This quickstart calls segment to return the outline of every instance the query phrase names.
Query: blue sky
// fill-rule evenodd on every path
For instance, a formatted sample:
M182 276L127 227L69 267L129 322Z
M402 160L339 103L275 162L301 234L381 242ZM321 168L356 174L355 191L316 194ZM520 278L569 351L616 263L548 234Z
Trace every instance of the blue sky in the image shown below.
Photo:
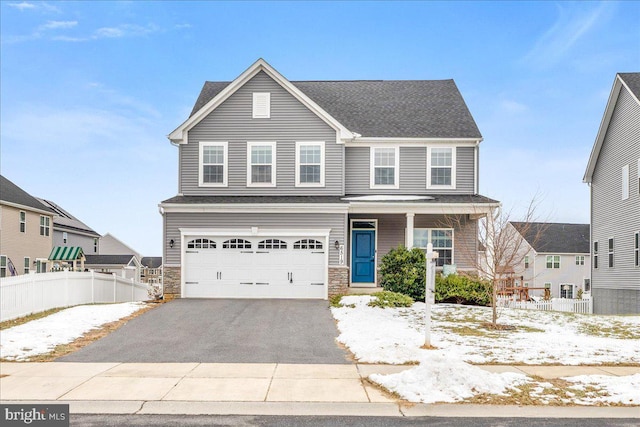
M541 218L551 221L589 223L589 190L581 181L616 73L640 71L640 2L169 2L78 2L0 1L0 111L1 173L31 194L54 201L102 234L109 232L145 255L161 255L162 223L157 204L177 193L177 151L165 136L186 119L205 80L231 81L259 58L263 58L290 80L411 79L455 79L482 133L480 193L501 201L507 209L520 209L539 193Z

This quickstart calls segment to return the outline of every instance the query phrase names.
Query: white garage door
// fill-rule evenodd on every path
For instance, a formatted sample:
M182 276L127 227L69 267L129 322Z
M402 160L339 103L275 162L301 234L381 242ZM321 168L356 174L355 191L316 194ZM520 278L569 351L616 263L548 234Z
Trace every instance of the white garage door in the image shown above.
M183 297L221 298L326 298L326 243L324 238L312 237L242 237L227 236L223 237L186 237L183 269L184 279Z

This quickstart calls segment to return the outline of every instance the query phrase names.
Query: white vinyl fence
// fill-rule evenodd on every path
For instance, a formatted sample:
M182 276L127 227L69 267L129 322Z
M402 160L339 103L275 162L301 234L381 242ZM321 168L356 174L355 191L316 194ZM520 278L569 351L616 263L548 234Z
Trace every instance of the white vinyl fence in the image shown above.
M511 308L539 310L544 311L553 311L568 312L584 314L593 314L593 298L576 299L554 298L550 300L530 301L516 301L507 297L498 297L498 306Z
M142 283L137 283L130 279L118 277L114 274L108 274L92 272L75 272L63 271L38 274L31 274L9 277L0 279L0 321L8 320L54 308L93 303L110 303L119 302L142 301L149 299L148 286Z

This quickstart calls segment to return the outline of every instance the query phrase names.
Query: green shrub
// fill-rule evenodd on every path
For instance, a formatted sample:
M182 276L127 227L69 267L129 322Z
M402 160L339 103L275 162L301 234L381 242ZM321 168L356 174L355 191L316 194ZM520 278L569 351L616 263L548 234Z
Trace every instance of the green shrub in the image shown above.
M383 291L372 294L375 298L367 304L369 305L367 306L384 308L389 307L411 307L415 301L412 298L406 295L399 293L387 291Z
M397 292L408 296L416 300L424 301L425 297L425 254L421 249L417 248L410 250L402 246L393 249L383 256L380 265L380 285L386 291Z
M439 274L436 275L435 292L435 298L436 302L454 302L458 304L464 304L490 306L491 287L491 283L481 279L455 274L451 274L445 277Z

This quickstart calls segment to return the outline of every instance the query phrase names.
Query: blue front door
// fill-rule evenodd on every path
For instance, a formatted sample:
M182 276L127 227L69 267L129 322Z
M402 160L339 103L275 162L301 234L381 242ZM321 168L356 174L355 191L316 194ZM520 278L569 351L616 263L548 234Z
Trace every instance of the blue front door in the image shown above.
M352 230L352 283L373 283L375 279L375 230Z

